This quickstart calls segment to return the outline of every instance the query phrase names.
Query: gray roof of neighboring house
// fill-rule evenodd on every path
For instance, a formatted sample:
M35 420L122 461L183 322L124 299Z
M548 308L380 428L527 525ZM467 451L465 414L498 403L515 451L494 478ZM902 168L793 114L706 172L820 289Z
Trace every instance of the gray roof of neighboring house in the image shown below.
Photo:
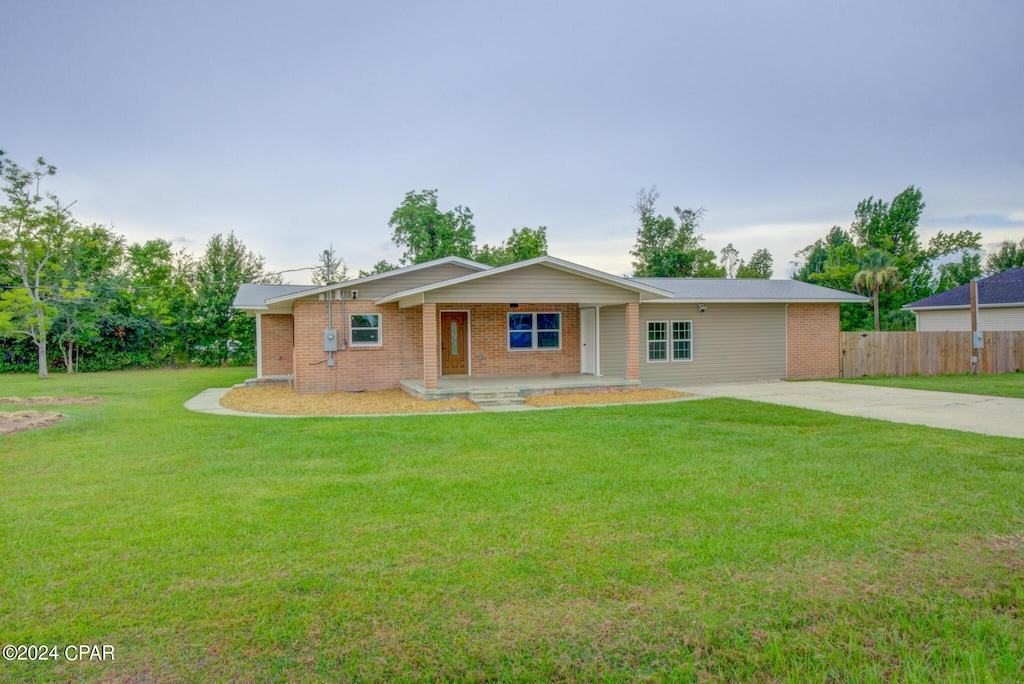
M670 301L700 302L705 301L754 303L759 302L808 302L825 303L838 302L859 303L869 301L865 297L792 279L702 278L653 278L641 277L634 280L671 292L673 296Z
M272 298L296 293L304 290L315 289L317 286L305 285L254 284L247 283L241 284L233 302L233 307L243 309L261 309L266 308L266 300Z
M1007 270L978 280L978 306L1024 304L1024 267ZM904 309L945 308L970 307L970 283L904 305Z

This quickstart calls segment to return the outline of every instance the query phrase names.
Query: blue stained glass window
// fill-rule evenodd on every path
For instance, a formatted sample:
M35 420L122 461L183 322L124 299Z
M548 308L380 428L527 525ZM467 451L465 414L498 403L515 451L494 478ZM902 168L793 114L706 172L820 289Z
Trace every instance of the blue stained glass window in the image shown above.
M559 333L556 331L543 331L538 333L538 348L559 348Z
M532 332L526 331L528 332L510 332L509 337L509 342L510 348L517 349L527 349L532 348Z
M561 349L561 313L508 313L509 349Z
M537 315L537 330L560 330L560 314L556 313L541 313Z
M533 326L533 314L509 314L509 330L531 330Z

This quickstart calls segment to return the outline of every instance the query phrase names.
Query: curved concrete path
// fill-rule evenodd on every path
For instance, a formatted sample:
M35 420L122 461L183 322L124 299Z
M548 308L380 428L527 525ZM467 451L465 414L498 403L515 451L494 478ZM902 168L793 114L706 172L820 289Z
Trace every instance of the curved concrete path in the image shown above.
M844 415L863 417L992 435L1024 439L1024 399L894 388L866 385L815 381L799 382L776 381L753 383L728 383L670 388L710 397L729 397L831 412Z

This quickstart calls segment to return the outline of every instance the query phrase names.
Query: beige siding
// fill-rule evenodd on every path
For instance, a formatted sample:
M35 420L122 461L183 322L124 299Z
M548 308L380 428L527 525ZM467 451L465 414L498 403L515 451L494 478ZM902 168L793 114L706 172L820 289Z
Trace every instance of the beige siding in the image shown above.
M968 309L922 311L918 312L918 331L927 332L958 331L971 331L970 314ZM1020 307L982 308L979 313L979 329L986 331L1001 331L1024 330L1024 306Z
M350 292L353 288L358 290L360 300L370 300L389 295L401 291L415 288L477 272L478 271L456 264L449 263L418 270L408 273L400 274L367 283L360 283L353 286L342 285L340 289L345 293L346 300L350 298ZM305 299L319 300L319 294Z
M699 312L697 304L652 304L640 305L640 376L643 384L659 386L719 382L779 379L786 377L786 304L730 304L710 303L705 312ZM647 362L647 322L652 321L670 321L675 320L692 320L693 340L693 361Z
M625 377L627 372L626 361L626 327L625 306L602 307L599 311L599 324L600 370L602 375L609 376Z
M454 302L479 303L508 302L512 303L557 302L587 304L614 304L638 301L638 294L616 286L569 273L543 265L536 265L425 293L425 302Z

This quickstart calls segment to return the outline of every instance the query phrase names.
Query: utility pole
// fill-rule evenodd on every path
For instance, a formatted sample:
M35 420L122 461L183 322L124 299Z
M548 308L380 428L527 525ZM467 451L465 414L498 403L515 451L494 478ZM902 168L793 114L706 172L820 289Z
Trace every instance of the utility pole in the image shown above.
M980 363L980 355L984 345L983 336L983 332L979 331L979 311L978 282L978 278L972 278L970 282L970 309L972 341L972 354L971 358L972 370L972 375L978 375Z

